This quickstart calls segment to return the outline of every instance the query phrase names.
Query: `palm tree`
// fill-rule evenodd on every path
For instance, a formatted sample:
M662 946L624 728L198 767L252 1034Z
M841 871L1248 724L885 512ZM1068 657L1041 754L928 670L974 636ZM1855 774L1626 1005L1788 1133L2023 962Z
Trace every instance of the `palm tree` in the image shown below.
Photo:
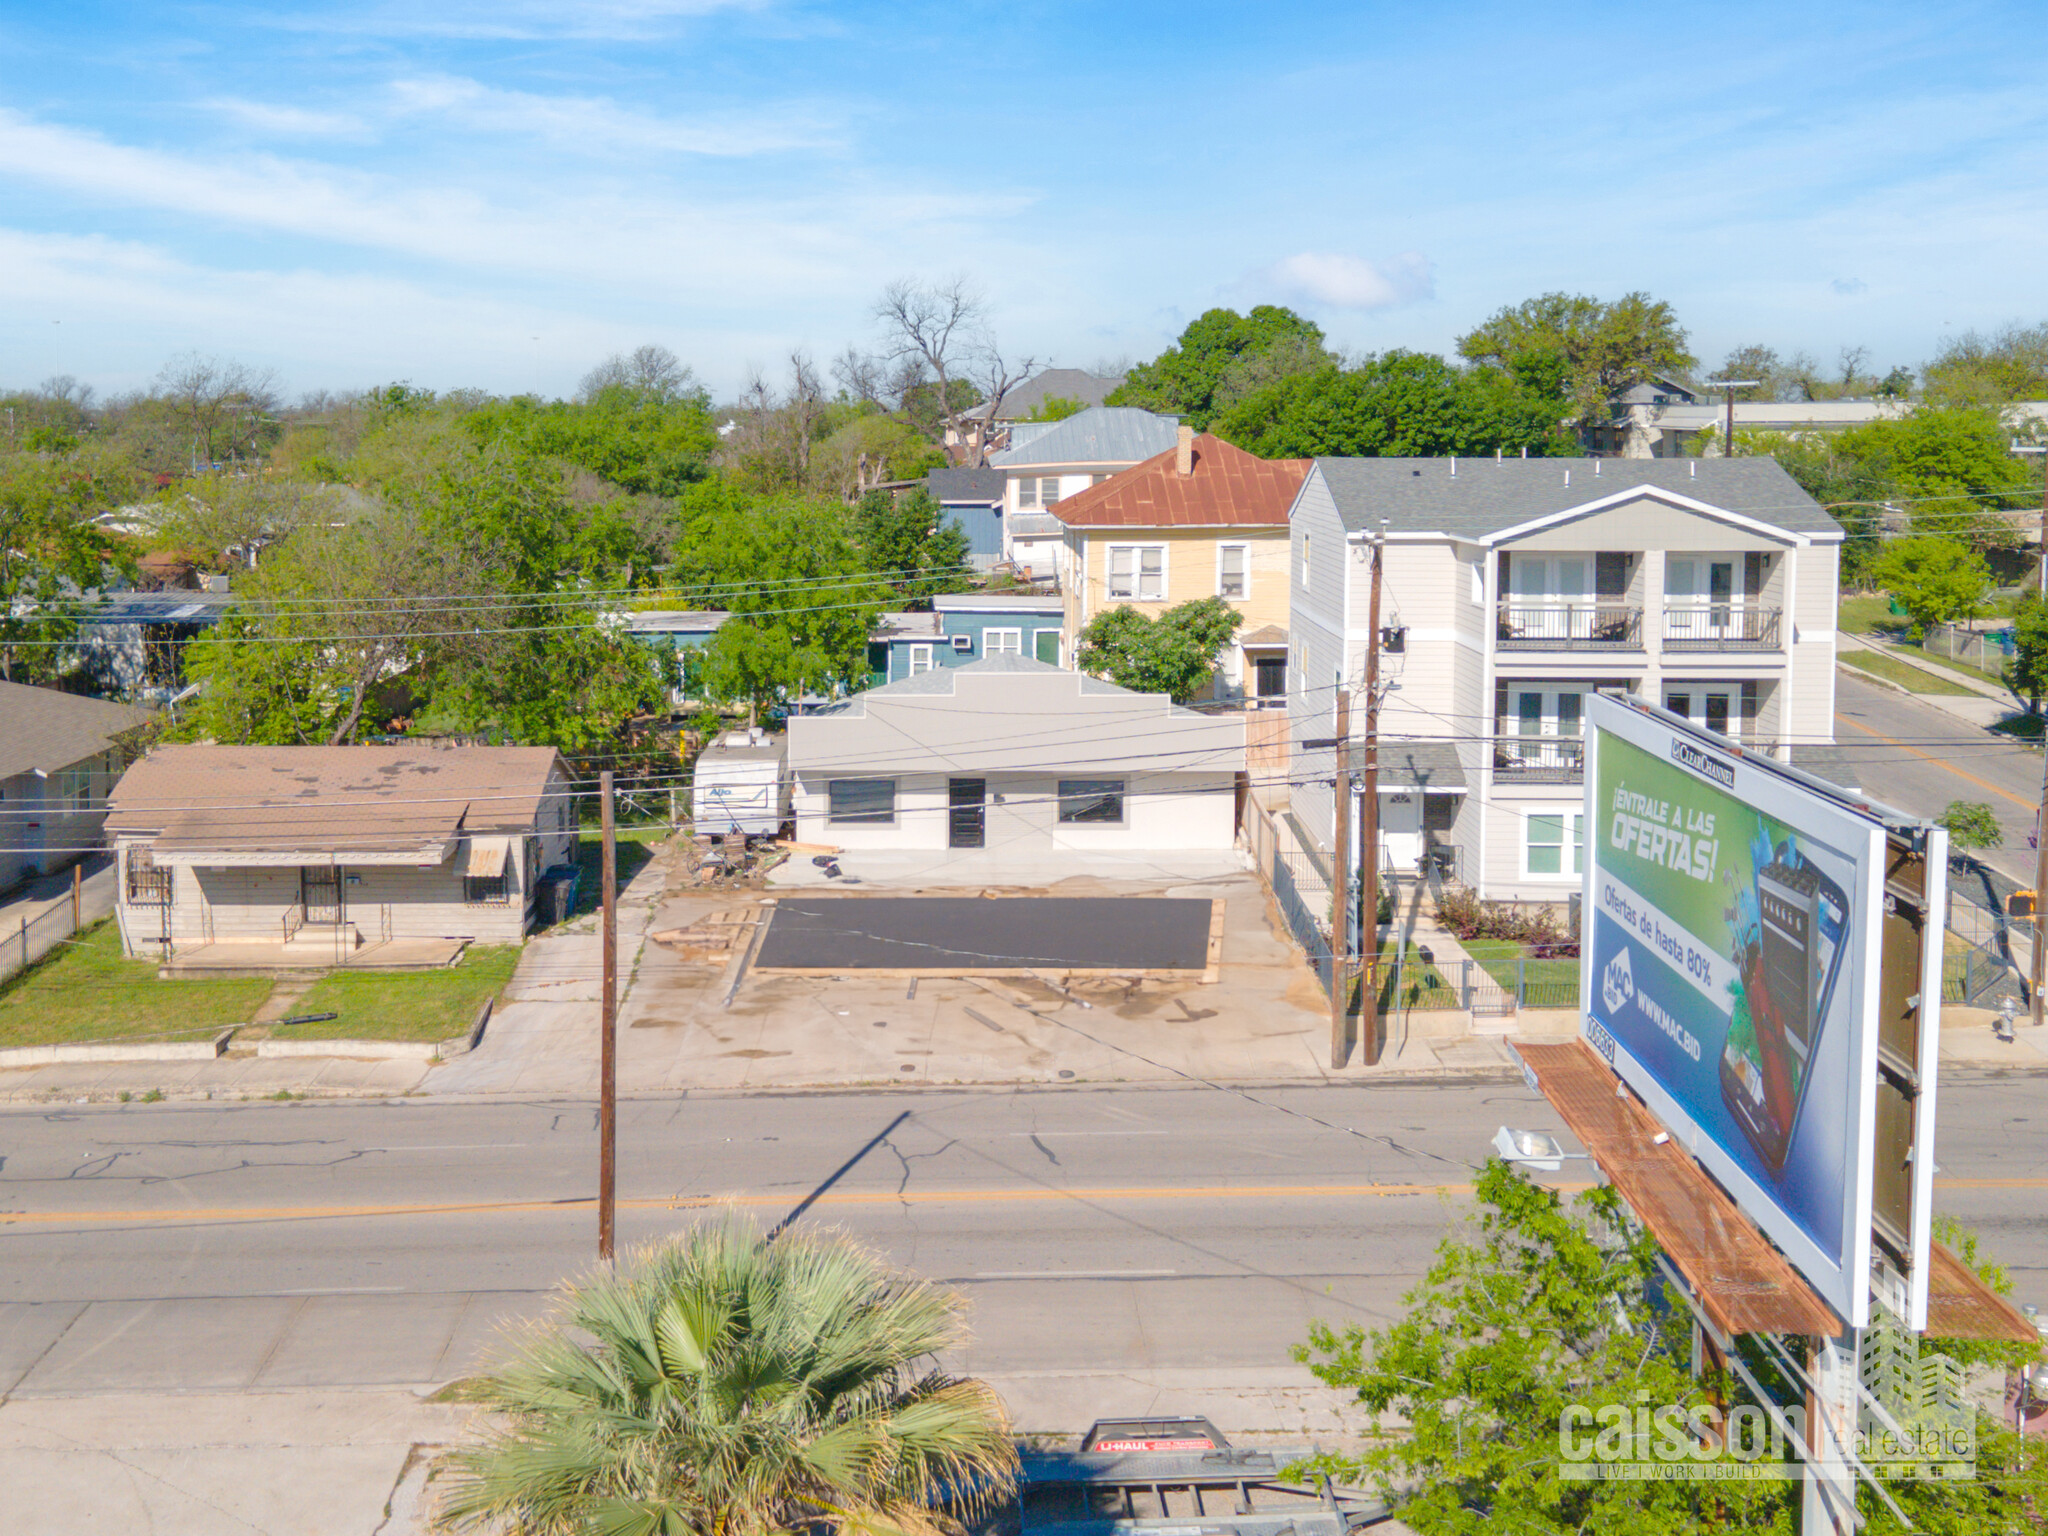
M503 1364L468 1395L500 1417L478 1443L450 1453L439 1474L438 1529L544 1536L764 1536L804 1529L925 1536L943 1529L941 1507L972 1517L1009 1493L1018 1463L1003 1405L986 1383L941 1374L926 1358L965 1340L964 1303L956 1294L897 1272L843 1235L798 1231L763 1240L752 1225L732 1217L631 1255L618 1268L569 1287L554 1317L529 1329Z

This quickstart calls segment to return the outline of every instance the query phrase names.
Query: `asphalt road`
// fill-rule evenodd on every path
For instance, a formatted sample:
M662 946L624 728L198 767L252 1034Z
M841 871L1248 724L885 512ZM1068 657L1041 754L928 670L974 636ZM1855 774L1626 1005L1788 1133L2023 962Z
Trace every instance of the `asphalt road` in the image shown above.
M1110 1088L1000 1093L933 1092L649 1100L621 1106L620 1239L644 1242L693 1219L704 1203L734 1197L765 1226L791 1219L843 1225L916 1270L964 1287L974 1299L977 1340L961 1364L992 1373L1277 1367L1312 1317L1372 1324L1388 1319L1467 1205L1463 1185L1500 1124L1556 1129L1548 1106L1518 1085L1493 1082L1221 1091ZM98 1106L0 1115L0 1393L419 1383L464 1375L507 1319L535 1314L552 1285L589 1264L593 1245L594 1110L583 1103L412 1102ZM1984 1076L1944 1084L1938 1198L2010 1266L2022 1297L2047 1303L2048 1077Z
M1914 698L1857 679L1848 668L1837 667L1835 744L1860 767L1864 791L1902 811L1936 817L1955 799L1991 804L2005 835L2003 848L1981 852L1976 856L2028 887L2033 884L2034 855L2028 844L2042 791L2043 760L2040 751L1996 736Z

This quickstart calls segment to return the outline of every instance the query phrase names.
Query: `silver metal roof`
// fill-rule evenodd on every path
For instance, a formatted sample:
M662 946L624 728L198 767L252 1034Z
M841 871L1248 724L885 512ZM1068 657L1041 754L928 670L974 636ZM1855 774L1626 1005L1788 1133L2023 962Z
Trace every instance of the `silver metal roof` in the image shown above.
M1070 417L1028 443L990 456L991 464L1010 472L1028 467L1077 466L1129 466L1175 447L1179 424L1174 418L1131 407L1095 407Z

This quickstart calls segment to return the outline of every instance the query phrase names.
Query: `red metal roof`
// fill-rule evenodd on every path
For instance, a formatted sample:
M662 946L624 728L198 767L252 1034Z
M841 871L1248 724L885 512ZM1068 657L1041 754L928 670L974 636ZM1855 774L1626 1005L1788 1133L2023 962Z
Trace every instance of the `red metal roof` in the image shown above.
M1169 449L1055 505L1050 511L1065 525L1081 527L1236 527L1287 524L1290 507L1311 465L1312 460L1262 460L1206 432L1193 438L1192 473L1184 477L1176 472L1176 449Z

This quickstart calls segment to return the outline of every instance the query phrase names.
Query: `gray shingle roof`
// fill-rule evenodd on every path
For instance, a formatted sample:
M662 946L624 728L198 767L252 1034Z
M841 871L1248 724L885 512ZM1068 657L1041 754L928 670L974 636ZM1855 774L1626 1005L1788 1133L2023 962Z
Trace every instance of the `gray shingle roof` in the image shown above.
M1107 377L1091 375L1083 370L1057 368L1046 370L1007 394L995 416L995 420L1019 420L1029 415L1051 397L1079 400L1086 406L1100 406L1106 396L1123 382L1122 376Z
M1378 782L1382 793L1392 789L1421 789L1443 792L1468 789L1467 781L1453 744L1445 741L1409 741L1383 738L1378 751Z
M52 773L106 750L118 735L147 723L153 717L150 711L43 687L0 682L0 780L37 769Z
M1069 418L1022 447L991 455L991 464L1009 471L1032 466L1084 465L1119 466L1133 465L1175 446L1179 423L1173 418L1130 407L1095 407Z
M1001 469L987 468L948 467L931 470L926 477L927 490L940 503L995 503L1003 499L1007 476Z
M1321 458L1315 462L1349 531L1376 531L1383 517L1392 533L1438 533L1477 540L1532 520L1596 503L1633 489L1657 487L1791 532L1840 537L1840 525L1790 478L1773 458L1698 459L1495 459L1483 458Z

